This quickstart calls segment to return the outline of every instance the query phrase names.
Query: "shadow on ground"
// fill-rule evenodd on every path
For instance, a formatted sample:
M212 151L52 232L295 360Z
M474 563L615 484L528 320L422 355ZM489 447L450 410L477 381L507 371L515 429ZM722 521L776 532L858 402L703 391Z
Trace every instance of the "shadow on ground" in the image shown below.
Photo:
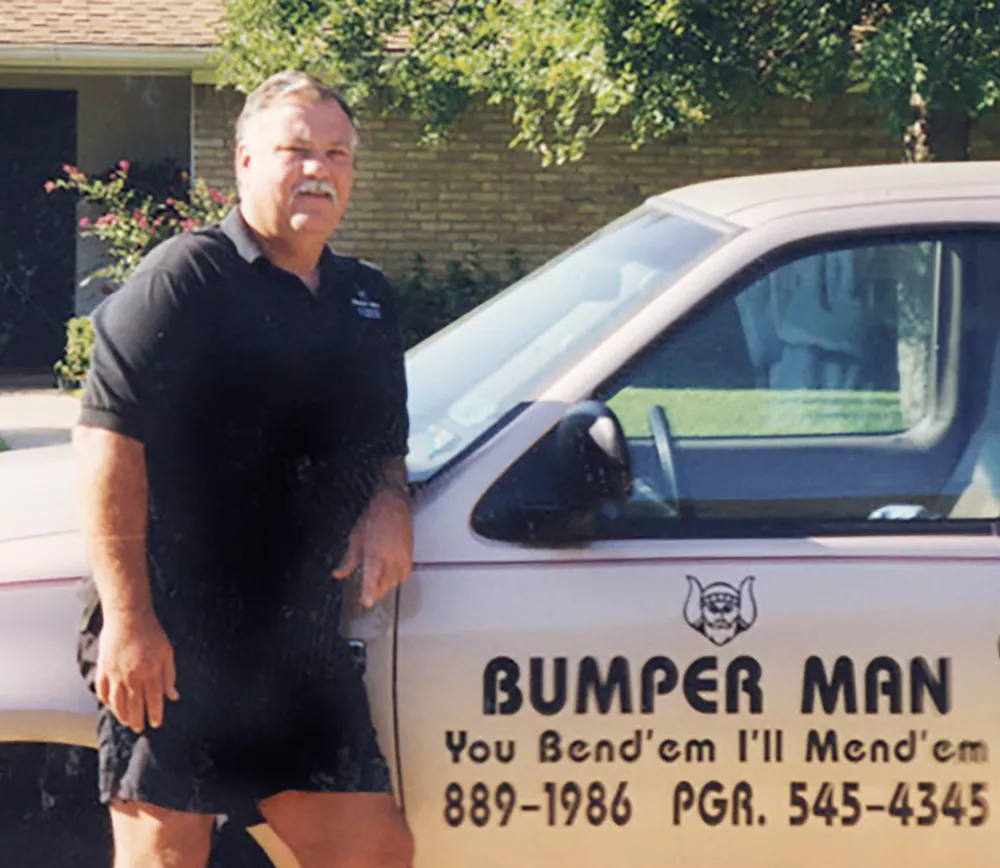
M106 810L98 804L96 792L97 770L96 752L88 748L38 744L1 744L0 749L0 863L6 868L110 868L112 861L110 826ZM227 824L215 839L209 868L272 868L272 864L245 830Z

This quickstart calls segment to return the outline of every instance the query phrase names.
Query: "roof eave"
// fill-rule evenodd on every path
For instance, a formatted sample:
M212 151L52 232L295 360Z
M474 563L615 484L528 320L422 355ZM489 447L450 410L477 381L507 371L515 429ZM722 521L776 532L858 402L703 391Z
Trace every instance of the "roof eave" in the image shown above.
M0 43L0 72L55 72L85 74L193 75L197 78L210 77L212 69L208 59L213 46L123 46L68 44L22 44Z

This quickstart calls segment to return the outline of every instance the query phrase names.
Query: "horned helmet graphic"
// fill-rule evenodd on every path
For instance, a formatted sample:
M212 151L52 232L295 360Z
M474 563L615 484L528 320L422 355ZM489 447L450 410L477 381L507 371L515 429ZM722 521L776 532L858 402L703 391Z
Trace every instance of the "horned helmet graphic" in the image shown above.
M724 645L753 625L757 616L757 608L753 593L754 576L743 578L738 590L728 583L718 582L703 587L697 578L688 575L689 590L684 610L685 619L690 626L705 636L716 645Z

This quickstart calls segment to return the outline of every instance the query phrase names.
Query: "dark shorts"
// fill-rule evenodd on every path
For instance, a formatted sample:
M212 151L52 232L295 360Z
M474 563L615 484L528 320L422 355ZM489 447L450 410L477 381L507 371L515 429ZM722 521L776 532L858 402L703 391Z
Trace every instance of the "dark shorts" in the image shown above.
M174 810L221 815L246 825L260 820L256 802L285 790L328 792L391 792L390 775L373 727L360 661L338 631L339 597L334 584L327 599L308 606L285 607L262 629L241 633L230 625L212 631L204 619L198 628L186 631L164 625L174 646L179 702L165 701L163 726L137 734L120 724L107 707L99 708L99 787L102 803L117 799L143 801ZM80 669L92 690L100 610L85 618L80 641Z

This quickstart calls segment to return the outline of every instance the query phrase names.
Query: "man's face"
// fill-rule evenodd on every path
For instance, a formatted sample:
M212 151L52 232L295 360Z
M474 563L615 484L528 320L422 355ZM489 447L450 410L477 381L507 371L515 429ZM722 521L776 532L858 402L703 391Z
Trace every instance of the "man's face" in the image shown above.
M237 151L237 164L244 215L257 231L291 241L304 236L321 236L324 241L333 234L347 207L353 183L353 125L338 103L292 97L268 107L252 118Z

